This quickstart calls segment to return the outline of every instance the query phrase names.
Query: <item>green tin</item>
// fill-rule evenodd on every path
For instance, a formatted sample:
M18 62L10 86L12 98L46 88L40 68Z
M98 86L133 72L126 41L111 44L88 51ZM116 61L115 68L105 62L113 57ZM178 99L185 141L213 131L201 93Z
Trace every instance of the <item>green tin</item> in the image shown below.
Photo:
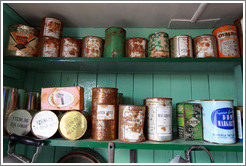
M180 139L189 140L198 140L203 139L202 118L202 108L201 104L195 103L178 103L177 106L177 122L178 132L178 136Z
M110 57L112 58L117 57L124 57L125 53L125 48L126 32L123 28L119 27L110 27L105 30L105 42L104 57Z
M161 32L157 32L149 35L149 39L148 52L149 57L170 57L169 44L169 35L167 33Z

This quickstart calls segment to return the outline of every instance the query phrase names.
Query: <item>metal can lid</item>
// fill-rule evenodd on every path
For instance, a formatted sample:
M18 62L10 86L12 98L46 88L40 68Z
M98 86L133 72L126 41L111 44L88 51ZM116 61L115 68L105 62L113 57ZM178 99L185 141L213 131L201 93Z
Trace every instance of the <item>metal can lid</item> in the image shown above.
M83 38L83 39L88 38L96 38L102 40L103 40L103 38L96 36L86 36L84 37Z
M198 39L196 38L207 37L216 37L214 35L210 34L202 34L204 35L200 35L193 38L193 40Z
M236 25L231 24L227 24L227 25L220 26L215 28L212 32L214 35L214 31L218 30L218 29L230 26L234 28L236 28Z
M126 33L126 30L124 28L115 26L111 26L113 27L109 27L104 31L106 31L113 28L120 29L125 33Z
M146 98L145 100L153 99L157 99L158 101L158 99L163 100L172 100L172 98Z
M62 24L64 23L60 20L54 17L48 17L50 16L46 17L43 17L42 20L44 20L48 18L54 19L55 20L60 21L61 25Z
M134 40L139 39L147 41L147 39L139 37L132 37L134 38L129 38L128 41L131 40L133 40L136 39Z
M162 34L164 34L165 37L169 37L168 33L162 32L153 32L155 33L151 33L149 36L149 37L153 35Z
M170 40L175 38L178 37L187 37L192 39L192 37L188 35L184 35L180 34L182 35L177 35L172 37L171 39L170 37Z

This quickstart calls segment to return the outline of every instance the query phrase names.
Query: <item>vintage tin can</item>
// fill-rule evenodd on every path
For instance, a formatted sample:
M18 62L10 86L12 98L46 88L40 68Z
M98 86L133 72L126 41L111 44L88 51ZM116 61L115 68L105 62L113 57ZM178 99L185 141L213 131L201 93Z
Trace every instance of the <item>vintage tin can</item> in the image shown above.
M92 88L92 129L91 138L94 140L104 141L113 140L117 138L117 119L118 115L117 108L117 95L118 89L116 88Z
M148 41L146 39L142 38L130 38L132 39L128 39L126 43L126 57L133 58L143 58L147 57L148 53L147 50L148 52L147 45Z
M81 40L72 38L63 38L61 39L60 50L60 57L78 57L80 56L81 46Z
M32 27L26 25L18 24L14 24L16 25L12 25L9 27L10 35L9 39L8 50L7 55L12 56L31 57L33 57L37 55L37 48L39 35L39 31L36 29Z
M27 92L27 96L26 109L29 110L40 110L40 99L41 101L40 96L40 92Z
M47 139L51 137L56 133L58 129L58 125L59 121L57 115L51 111L47 110L43 110L45 111L40 111L34 115L32 120L31 123L31 131L34 136L40 139Z
M82 41L81 56L84 57L91 57L95 58L98 57L102 57L103 55L104 44L104 40L101 38L94 36L87 36L83 38Z
M126 32L123 28L119 27L110 27L105 30L105 44L104 53L104 57L124 57L125 51L125 44Z
M237 106L235 107L234 108L235 112L236 126L237 139L241 142L243 142L243 107L241 106Z
M17 105L17 109L26 109L27 94L27 93L26 89L20 88L16 88L17 90L18 96Z
M147 98L145 101L147 108L146 117L146 122L147 134L148 140L162 142L172 141L172 98Z
M140 142L145 141L144 132L143 133L144 128L144 124L145 116L146 106L142 105L120 105L119 108L119 122L118 137L119 141L126 142Z
M59 19L52 17L44 17L43 19L42 17L41 25L40 36L43 37L43 36L56 38L57 39L61 39L63 30L63 25L62 21L59 20Z
M32 119L32 116L27 110L20 109L13 111L8 117L6 126L6 130L9 135L14 134L21 136L25 136L26 135L30 132L31 128L30 127L30 123Z
M41 57L59 57L60 42L61 41L57 39L52 37L42 37L40 40L38 47L38 56Z
M198 140L203 139L203 135L202 116L202 108L201 104L197 103L177 103L176 107L177 111L177 124L178 136L180 139L189 140Z
M242 58L243 56L243 17L242 16L238 18L234 21L234 23L237 27L238 37L239 41L240 53Z
M72 140L76 140L80 138L85 134L88 127L88 121L86 117L82 112L76 111L69 111L65 113L64 113L60 119L59 126L59 132L65 139Z
M192 39L190 36L186 35L177 35L170 39L171 55L171 57L175 58L188 57L192 58L193 56Z
M214 29L212 33L216 37L217 41L218 51L219 57L240 57L239 43L238 40L237 29L235 25L227 25L219 27L215 29Z
M193 39L194 52L194 56L197 58L204 58L213 57L217 57L218 53L217 52L217 47L216 38L212 35L200 35L202 36L198 36Z
M158 57L156 58L163 57L170 57L169 42L169 35L167 33L161 32L157 32L149 35L149 36L148 53L149 57Z

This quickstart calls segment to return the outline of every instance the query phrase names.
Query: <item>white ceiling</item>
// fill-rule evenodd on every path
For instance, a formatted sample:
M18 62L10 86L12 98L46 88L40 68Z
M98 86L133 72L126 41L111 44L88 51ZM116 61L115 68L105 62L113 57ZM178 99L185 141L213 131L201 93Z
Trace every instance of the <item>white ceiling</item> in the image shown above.
M77 4L67 3L63 4L59 3L9 3L7 4L18 13L28 22L33 26L40 26L41 18L48 16L56 17L64 22L64 27L98 28L104 28L112 26L120 26L126 28L167 28L171 19L186 19L190 20L196 11L200 4L201 3L157 3L153 4L143 3L120 3L116 4L96 3L93 4L89 3L75 3ZM212 28L227 24L233 24L234 20L243 14L243 3L209 3L205 10L198 19L206 19L221 18L220 21L198 23L180 22L171 22L169 28Z

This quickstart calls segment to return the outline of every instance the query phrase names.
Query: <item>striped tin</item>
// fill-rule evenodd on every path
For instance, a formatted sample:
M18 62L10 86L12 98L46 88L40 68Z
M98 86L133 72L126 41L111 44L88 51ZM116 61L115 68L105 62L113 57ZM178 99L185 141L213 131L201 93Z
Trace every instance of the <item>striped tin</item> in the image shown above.
M175 36L170 39L171 55L172 58L180 58L185 57L192 58L193 56L192 42L192 38L190 36L186 35L178 35L176 36Z

